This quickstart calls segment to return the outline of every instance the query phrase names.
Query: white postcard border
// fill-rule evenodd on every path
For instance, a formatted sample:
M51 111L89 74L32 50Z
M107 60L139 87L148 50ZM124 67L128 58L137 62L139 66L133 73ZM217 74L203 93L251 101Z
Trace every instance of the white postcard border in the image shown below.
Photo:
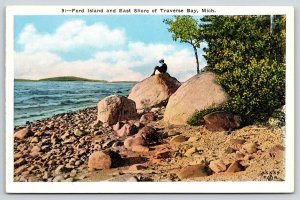
M5 111L6 115L6 192L11 193L290 193L294 191L294 8L287 6L262 6L258 7L254 6L227 6L162 6L62 6L9 6L6 10L6 103ZM140 182L136 183L126 182L74 182L70 183L60 182L61 183L53 182L49 183L39 182L13 182L13 139L14 126L13 123L13 93L14 67L13 28L15 15L82 15L77 13L61 14L61 8L72 9L92 8L131 8L154 9L185 9L189 8L194 9L210 8L214 9L217 13L199 13L196 15L259 15L282 14L287 15L286 22L287 27L286 40L286 102L286 135L285 142L286 146L285 157L285 181L279 182L230 182L226 181L222 182ZM152 15L174 15L174 13L149 13ZM91 14L84 13L83 15L101 15L101 13ZM176 13L176 15L187 14L192 15L194 14L183 12L185 13ZM121 13L114 13L111 15L116 15Z

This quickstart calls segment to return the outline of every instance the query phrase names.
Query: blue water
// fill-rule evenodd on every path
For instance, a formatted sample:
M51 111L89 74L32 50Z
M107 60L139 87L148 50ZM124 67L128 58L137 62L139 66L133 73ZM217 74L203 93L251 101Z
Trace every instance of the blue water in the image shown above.
M27 121L31 122L50 117L54 115L77 110L93 106L96 106L97 102L107 96L114 94L127 96L129 91L132 87L134 83L112 83L114 84L95 82L81 82L67 81L63 82L57 81L33 82L22 82L14 81L14 120L15 126L25 125Z

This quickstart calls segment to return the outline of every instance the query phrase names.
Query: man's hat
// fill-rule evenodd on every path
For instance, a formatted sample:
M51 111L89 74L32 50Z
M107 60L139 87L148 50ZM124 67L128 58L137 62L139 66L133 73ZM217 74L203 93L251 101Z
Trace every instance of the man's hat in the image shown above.
M159 63L164 63L164 59L160 59L162 60L159 60Z

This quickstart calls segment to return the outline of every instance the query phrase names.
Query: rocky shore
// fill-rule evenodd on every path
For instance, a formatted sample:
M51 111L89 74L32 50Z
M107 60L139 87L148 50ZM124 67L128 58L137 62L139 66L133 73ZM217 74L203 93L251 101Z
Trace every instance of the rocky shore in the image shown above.
M155 102L137 95L141 108L136 111L135 107L134 94L131 93L128 98L119 96L108 97L99 102L98 106L74 112L57 115L47 119L29 123L23 127L16 127L14 137L14 181L45 182L102 181L227 181L283 181L285 176L284 171L284 129L279 126L264 125L259 126L255 125L237 128L235 123L235 130L223 130L224 119L219 129L212 129L205 125L197 126L191 126L184 124L175 124L181 122L168 113L176 123L172 124L166 119L165 114L166 109L170 109L167 104L169 97L163 94L159 103L155 97ZM173 80L165 82L163 78L157 81L157 77L153 77L153 85L158 84L160 89L154 87L155 91L164 90L170 97L176 90L172 91L168 90L168 84L172 84ZM175 79L176 89L180 86ZM148 98L160 96L153 94ZM181 119L187 114L181 114ZM151 85L148 79L147 85ZM137 87L144 89L141 85ZM136 90L140 94L144 93ZM181 108L180 112L184 112Z

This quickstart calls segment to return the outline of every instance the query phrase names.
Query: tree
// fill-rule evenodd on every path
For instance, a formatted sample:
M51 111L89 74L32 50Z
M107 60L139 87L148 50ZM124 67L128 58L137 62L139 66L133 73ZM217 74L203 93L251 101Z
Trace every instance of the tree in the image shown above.
M168 31L173 34L172 35L173 40L175 41L179 40L182 43L187 43L192 45L194 52L196 60L197 68L197 74L201 73L200 72L199 67L199 62L197 48L200 48L201 39L200 28L197 21L192 17L190 16L175 16L175 18L173 19L165 19L164 22L165 23L169 26Z
M231 98L229 104L230 110L235 113L241 115L246 122L250 123L254 121L264 121L273 113L275 109L279 108L285 104L285 16L275 16L273 30L275 31L270 32L271 27L270 16L206 16L200 20L204 21L203 26L202 36L208 44L208 48L204 50L206 54L204 56L207 62L206 70L215 72L217 75L217 80L229 94Z

